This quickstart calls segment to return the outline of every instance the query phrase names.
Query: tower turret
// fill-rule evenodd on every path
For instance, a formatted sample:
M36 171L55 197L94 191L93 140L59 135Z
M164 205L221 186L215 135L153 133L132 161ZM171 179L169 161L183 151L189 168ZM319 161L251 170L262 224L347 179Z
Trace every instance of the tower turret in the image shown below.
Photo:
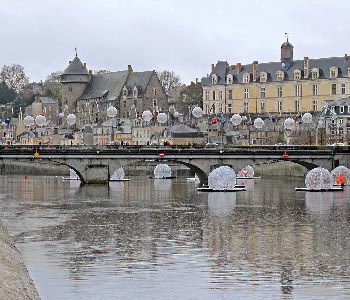
M285 33L286 37L286 41L281 45L281 57L282 69L283 69L287 70L291 64L293 60L293 45L289 42L288 37L288 33Z

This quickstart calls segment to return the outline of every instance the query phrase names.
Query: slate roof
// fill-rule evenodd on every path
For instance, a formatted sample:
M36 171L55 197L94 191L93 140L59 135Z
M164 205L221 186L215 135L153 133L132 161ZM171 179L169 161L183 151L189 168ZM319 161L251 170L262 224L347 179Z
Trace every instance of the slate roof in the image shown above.
M276 74L277 71L284 71L284 80L282 81L294 80L294 70L301 70L301 80L310 80L311 76L311 70L314 68L319 68L320 72L319 77L321 79L330 79L330 67L338 67L338 77L347 77L349 67L350 69L350 58L345 59L342 55L342 57L334 57L314 59L309 59L309 73L308 79L303 79L304 67L304 60L293 60L287 70L283 70L281 62L258 63L257 82L260 82L259 77L261 72L266 72L268 76L266 82L277 81ZM237 73L237 65L230 66L226 61L218 61L214 68L208 77L204 77L201 81L202 85L207 86L212 85L211 81L211 77L214 73L219 76L217 85L224 85L225 81L226 75L233 74L233 83L243 83L243 77L244 73L248 73L252 74L253 68L253 64L241 65L241 69L239 73Z
M88 99L104 97L105 100L114 100L118 98L125 83L128 77L129 72L127 70L125 71L112 72L103 74L93 75L88 85L83 94L79 99Z
M73 60L63 72L62 75L88 75L89 73L87 69L81 61L77 55Z
M175 125L170 128L170 132L173 134L174 133L190 133L197 132L197 130L188 126L187 126L183 124L177 124L179 125Z
M57 100L54 99L50 97L45 97L41 96L40 98L39 96L39 101L43 104L57 104Z
M146 71L142 72L131 72L127 80L125 85L133 89L135 85L141 88L141 92L145 91L146 88L149 82L151 77L154 72L152 71Z

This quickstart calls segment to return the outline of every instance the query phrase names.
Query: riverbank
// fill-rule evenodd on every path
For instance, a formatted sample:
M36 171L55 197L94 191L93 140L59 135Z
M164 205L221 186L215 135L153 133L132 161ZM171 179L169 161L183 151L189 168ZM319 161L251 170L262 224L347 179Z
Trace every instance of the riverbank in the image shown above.
M13 300L39 300L40 297L29 274L24 262L22 255L10 239L6 228L0 219L0 275L0 299Z

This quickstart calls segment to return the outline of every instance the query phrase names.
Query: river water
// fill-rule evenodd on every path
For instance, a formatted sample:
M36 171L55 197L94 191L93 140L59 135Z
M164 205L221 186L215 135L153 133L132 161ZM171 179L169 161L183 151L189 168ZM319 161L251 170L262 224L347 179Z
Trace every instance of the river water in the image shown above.
M62 181L60 177L44 177L0 176L1 199L0 204L1 216L6 222L13 240L23 255L30 274L43 300L80 299L122 299L183 300L202 299L350 299L350 186L344 192L322 193L295 192L294 187L304 187L303 178L265 178L246 181L247 191L232 193L211 193L197 192L195 183L182 178L167 180L154 180L143 177L132 177L130 182L117 182L104 186L87 185L80 187L76 181Z

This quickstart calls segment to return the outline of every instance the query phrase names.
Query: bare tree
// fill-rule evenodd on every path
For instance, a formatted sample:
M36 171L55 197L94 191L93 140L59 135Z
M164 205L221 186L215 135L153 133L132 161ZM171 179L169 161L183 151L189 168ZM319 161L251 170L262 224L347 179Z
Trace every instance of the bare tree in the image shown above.
M161 71L157 72L161 84L165 90L171 90L177 87L181 86L181 80L180 76L174 73L174 71L164 70L165 71Z
M62 71L56 71L51 73L47 76L46 81L55 82L59 82L60 80L60 75L62 75Z
M25 74L23 66L22 66L18 64L14 64L10 65L4 65L0 73L0 82L4 82L10 89L12 89L18 93L22 92L25 86L29 84L29 79Z
M112 72L111 71L103 69L99 70L95 70L94 69L93 74L97 75L104 74Z

